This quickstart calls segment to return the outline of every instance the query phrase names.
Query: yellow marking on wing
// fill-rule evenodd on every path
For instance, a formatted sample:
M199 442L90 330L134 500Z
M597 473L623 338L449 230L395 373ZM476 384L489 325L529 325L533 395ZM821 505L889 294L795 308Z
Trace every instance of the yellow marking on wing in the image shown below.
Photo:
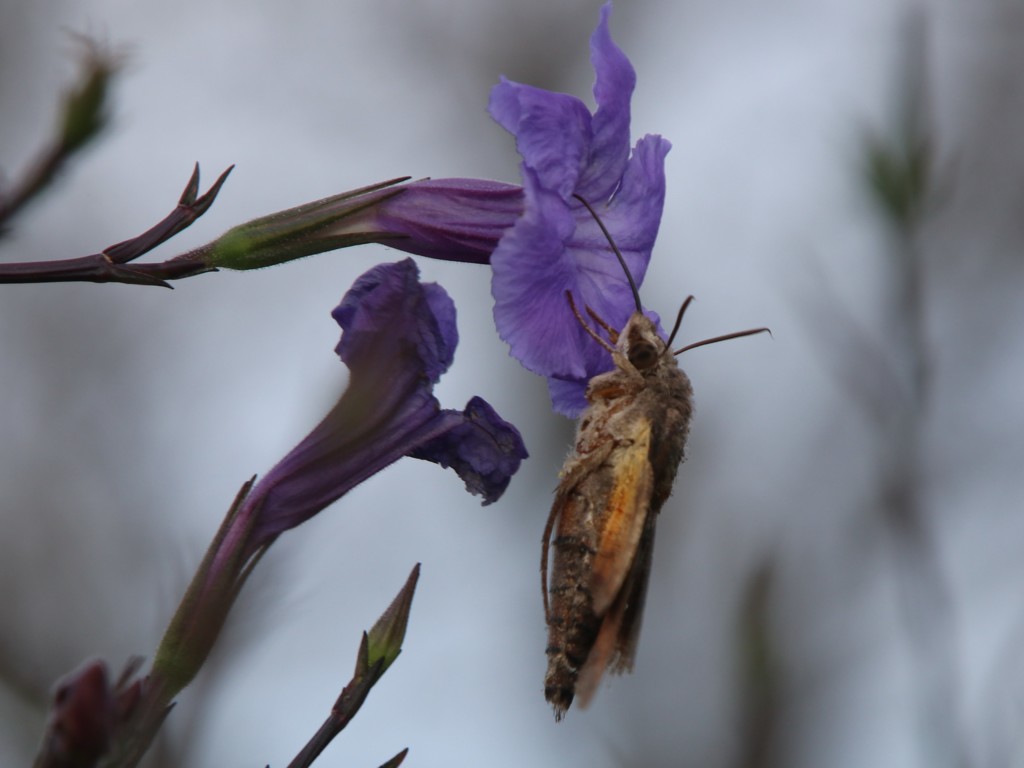
M649 511L653 485L653 471L649 462L651 423L642 417L636 420L630 433L619 437L630 441L629 445L619 447L614 453L613 482L606 504L591 576L591 594L594 613L601 617L619 592L633 562Z

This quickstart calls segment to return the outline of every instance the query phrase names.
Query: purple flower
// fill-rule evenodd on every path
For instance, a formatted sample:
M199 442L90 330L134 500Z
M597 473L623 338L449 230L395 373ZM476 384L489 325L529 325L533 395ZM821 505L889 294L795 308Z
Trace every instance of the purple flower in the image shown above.
M573 417L585 407L584 390L589 378L610 368L610 356L584 332L570 310L565 294L570 290L579 308L590 307L614 328L622 328L635 307L627 280L596 221L573 194L581 195L596 209L621 250L637 285L642 282L656 237L664 200L664 159L671 145L658 135L642 137L629 153L629 102L636 78L631 64L611 38L608 28L611 5L602 8L600 22L591 39L591 56L596 74L594 93L598 108L593 116L579 99L504 80L491 91L490 111L493 118L514 135L521 156L525 197L523 214L501 240L491 258L495 321L500 335L525 367L548 378L554 408Z
M499 499L526 453L518 430L500 418L484 400L472 398L464 411L442 410L431 389L451 363L457 341L454 304L440 285L419 283L416 263L410 260L377 266L358 279L332 314L344 332L335 351L351 371L348 387L335 407L315 429L259 482L244 504L256 517L247 549L254 550L283 532L304 522L358 484L406 454L454 468L471 492L482 495L485 505Z

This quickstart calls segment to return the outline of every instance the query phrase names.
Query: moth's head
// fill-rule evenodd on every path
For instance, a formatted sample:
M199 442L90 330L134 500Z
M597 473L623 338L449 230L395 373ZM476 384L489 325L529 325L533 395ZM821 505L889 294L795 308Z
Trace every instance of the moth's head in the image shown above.
M643 372L654 368L667 349L666 342L661 339L652 320L640 312L634 312L619 336L618 345L619 350L639 372Z

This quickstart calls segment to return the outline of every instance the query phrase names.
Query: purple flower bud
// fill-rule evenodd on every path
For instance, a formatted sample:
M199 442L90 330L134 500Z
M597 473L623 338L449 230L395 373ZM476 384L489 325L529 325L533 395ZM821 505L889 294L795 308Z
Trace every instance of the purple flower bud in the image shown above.
M486 264L502 236L523 211L523 190L516 185L484 180L451 178L412 181L397 179L354 190L256 219L233 228L216 240L185 256L212 267L245 270L265 267L340 248L369 243L381 243L407 252L439 259Z

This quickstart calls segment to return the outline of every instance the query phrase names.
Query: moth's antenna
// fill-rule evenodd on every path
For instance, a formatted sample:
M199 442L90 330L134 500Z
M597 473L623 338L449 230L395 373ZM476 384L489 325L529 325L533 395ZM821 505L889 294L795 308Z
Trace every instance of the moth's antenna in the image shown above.
M684 314L688 307L694 300L694 295L689 295L678 311L676 320L666 344L666 348L671 348L674 339L681 325Z
M770 329L766 327L752 329L731 333L707 339L687 345L673 352L673 355L679 355L686 351L727 340L735 339L767 332L770 336L772 335Z
M596 333L583 318L578 309L573 298L571 291L567 290L565 294L571 309L574 315L581 326L590 336L609 352L614 354L615 348ZM588 307L587 308L588 312L600 325L611 333L615 332ZM613 342L618 339L613 338Z
M617 343L619 333L613 328L591 308L587 305L586 310L589 317L600 327L605 330L613 344Z
M599 216L586 199L579 195L574 193L573 197L580 201L593 217L608 241L613 251L624 271L634 298L637 311L642 313L642 308L638 288L621 252L618 248L608 230Z

